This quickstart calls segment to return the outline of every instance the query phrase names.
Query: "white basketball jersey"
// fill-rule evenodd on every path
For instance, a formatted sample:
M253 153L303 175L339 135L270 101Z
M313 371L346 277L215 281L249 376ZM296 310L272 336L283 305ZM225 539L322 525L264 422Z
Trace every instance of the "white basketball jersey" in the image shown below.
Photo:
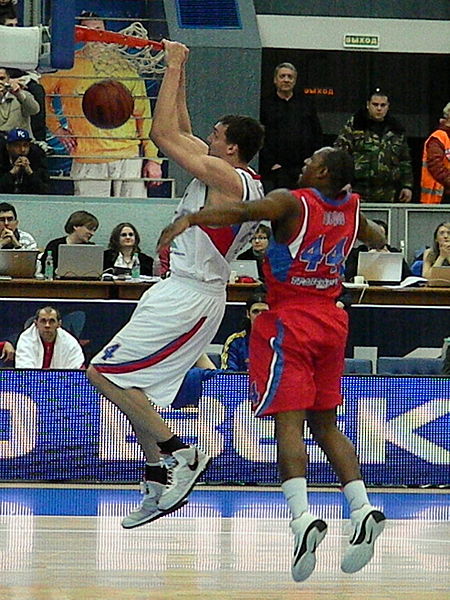
M228 281L230 272L229 263L234 260L247 244L257 228L258 222L249 222L244 224L222 227L192 226L175 239L171 246L170 262L171 272L177 276L191 278L208 283L216 283L224 286ZM187 214L196 212L206 205L207 187L202 181L195 178L189 184L175 214L175 218ZM246 170L236 169L242 180L243 186L243 202L260 199L265 195L258 175L251 169Z

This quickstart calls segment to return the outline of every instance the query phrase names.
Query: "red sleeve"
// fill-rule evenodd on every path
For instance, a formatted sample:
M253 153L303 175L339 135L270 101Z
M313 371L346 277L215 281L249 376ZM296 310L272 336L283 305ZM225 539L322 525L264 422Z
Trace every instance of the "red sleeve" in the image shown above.
M2 341L4 342L0 341L0 351L3 350L5 343L6 342Z
M450 190L450 169L446 165L448 162L445 156L445 148L439 139L432 137L426 145L427 161L428 170L436 181L442 185L443 185L446 190Z

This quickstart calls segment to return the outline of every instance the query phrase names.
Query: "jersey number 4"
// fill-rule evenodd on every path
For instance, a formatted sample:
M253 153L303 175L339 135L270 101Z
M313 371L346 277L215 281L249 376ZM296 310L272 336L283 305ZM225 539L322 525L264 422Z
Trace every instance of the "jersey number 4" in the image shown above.
M325 239L325 235L322 235L303 250L299 256L299 261L307 263L305 270L309 272L316 271L319 265L323 262L330 267L330 273L336 273L340 268L344 260L344 249L347 241L346 237L342 239L333 247L327 252L325 252L323 247Z

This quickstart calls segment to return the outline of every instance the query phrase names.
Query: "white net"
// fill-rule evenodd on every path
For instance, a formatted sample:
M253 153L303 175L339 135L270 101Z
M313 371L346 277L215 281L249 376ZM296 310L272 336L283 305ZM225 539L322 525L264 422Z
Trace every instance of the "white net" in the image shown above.
M108 42L87 42L83 51L85 55L92 59L99 73L113 75L114 71L118 71L123 68L125 60L130 66L130 63L139 74L162 73L165 68L163 61L165 55L164 50L155 50L152 46L140 47L135 47L125 44L120 44ZM144 40L148 40L148 33L144 26L139 22L134 22L117 33Z

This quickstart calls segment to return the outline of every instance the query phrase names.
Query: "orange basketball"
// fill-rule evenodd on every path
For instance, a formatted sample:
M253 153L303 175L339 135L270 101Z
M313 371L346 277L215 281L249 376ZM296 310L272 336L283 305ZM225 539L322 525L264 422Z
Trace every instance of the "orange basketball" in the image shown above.
M134 107L134 100L129 90L121 82L111 79L106 79L92 85L85 91L82 102L82 108L84 114L90 123L99 128L106 129L111 129L116 128L122 125L129 119Z

